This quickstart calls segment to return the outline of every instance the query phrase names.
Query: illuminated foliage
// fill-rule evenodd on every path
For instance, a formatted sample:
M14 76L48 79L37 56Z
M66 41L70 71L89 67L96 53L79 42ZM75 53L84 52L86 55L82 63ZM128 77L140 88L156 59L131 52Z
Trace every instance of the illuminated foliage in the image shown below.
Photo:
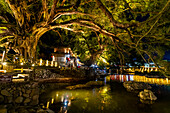
M129 56L129 55L132 50L139 54L146 62L145 54L150 57L150 61L155 62L156 59L161 59L164 54L165 50L169 49L169 8L169 0L113 0L47 0L1 0L0 4L2 7L0 10L0 24L1 28L6 27L4 31L8 32L5 37L1 29L1 39L7 38L6 36L13 36L14 46L19 49L21 53L25 52L25 59L28 55L29 58L35 58L37 44L41 36L48 31L54 30L60 35L61 31L58 29L63 29L71 31L76 34L75 41L80 43L76 43L75 50L80 51L80 56L91 63L93 63L104 51L108 51L108 56L114 56L120 59L121 64L123 64L125 60L124 59ZM155 54L158 57L154 58Z

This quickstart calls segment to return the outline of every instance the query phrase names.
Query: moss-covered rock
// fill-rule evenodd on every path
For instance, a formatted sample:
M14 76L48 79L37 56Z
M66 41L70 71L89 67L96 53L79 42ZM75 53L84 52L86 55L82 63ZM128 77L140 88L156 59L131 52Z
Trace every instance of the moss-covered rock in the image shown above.
M15 101L17 103L22 103L24 98L22 97L17 97Z
M141 82L127 81L128 82L124 82L123 85L127 90L128 91L134 91L146 89L151 89L152 87L146 83Z
M5 96L12 96L10 92L9 94L9 90L8 92L5 88L4 90L1 90L1 94Z
M153 93L151 90L148 90L144 89L144 91L141 91L138 96L141 98L139 99L148 100L157 100L157 98Z
M31 102L31 99L30 98L26 98L24 101L24 104Z
M104 85L103 81L89 81L91 82L87 82L86 85L91 86L99 86Z

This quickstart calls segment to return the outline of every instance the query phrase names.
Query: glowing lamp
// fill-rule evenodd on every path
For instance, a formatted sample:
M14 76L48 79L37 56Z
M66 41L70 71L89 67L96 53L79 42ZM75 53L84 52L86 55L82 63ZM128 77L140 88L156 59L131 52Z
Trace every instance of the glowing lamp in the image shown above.
M158 71L157 67L155 70L156 71Z
M54 99L52 97L51 103L53 104L54 103Z
M50 102L47 102L47 107L45 108L49 108L49 106Z
M52 61L55 61L55 57L53 55L52 57Z
M4 70L4 74L5 73L8 71Z
M40 67L42 64L42 59L40 59Z
M53 67L53 61L51 61L51 67Z
M57 62L55 62L55 67L57 67Z
M7 65L7 63L5 62L3 62L2 65Z
M48 66L48 60L46 60L46 66Z
M58 93L56 95L58 98Z

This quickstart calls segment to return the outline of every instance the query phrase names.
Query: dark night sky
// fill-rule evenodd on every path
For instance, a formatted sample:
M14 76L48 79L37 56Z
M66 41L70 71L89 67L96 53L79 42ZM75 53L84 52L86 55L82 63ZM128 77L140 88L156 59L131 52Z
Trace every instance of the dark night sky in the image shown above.
M167 60L170 61L170 50L168 51L166 51L164 56L163 60Z

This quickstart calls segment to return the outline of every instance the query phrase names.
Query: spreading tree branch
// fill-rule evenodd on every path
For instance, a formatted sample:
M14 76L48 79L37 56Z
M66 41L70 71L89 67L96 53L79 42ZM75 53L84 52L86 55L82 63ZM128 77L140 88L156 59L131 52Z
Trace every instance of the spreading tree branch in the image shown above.
M48 17L48 13L47 0L42 0L42 6L44 17L45 21L47 21Z
M65 15L71 15L76 14L85 15L89 16L93 18L95 16L88 14L77 11L60 11L56 13L53 20L51 21L54 22L55 21L63 15L67 16Z
M138 14L146 14L150 13L154 14L158 14L159 12L148 11L144 12L140 11L141 12L135 11L130 7L128 2L125 0L123 0L127 8L132 12Z
M55 10L58 2L58 0L54 0L53 3L50 13L48 21L50 23L52 20L55 14Z
M148 35L153 28L156 24L160 18L161 16L161 14L150 28L148 31L149 32L147 32L141 37L140 38L137 42L136 46L138 46L139 42L147 35Z
M6 1L11 9L15 17L15 18L19 24L20 26L21 27L24 23L24 17L22 13L19 11L21 10L20 7L17 7L16 9L15 5L11 4L12 3L8 0L6 0Z
M58 28L69 27L67 26L75 24L86 27L90 29L92 29L96 31L100 32L105 35L107 36L111 36L117 38L115 39L119 40L119 38L115 36L115 34L109 32L103 29L102 29L98 26L96 25L98 24L93 23L95 22L84 20L86 19L74 19L67 21L57 24L53 26L51 26L52 30L54 28ZM84 23L85 21L88 22L90 23ZM93 25L90 25L91 24Z
M100 9L102 10L109 19L113 25L114 26L118 28L126 29L127 28L132 26L136 26L137 25L133 23L131 24L122 24L118 22L114 19L112 14L110 12L104 5L101 1L102 0L95 0Z

